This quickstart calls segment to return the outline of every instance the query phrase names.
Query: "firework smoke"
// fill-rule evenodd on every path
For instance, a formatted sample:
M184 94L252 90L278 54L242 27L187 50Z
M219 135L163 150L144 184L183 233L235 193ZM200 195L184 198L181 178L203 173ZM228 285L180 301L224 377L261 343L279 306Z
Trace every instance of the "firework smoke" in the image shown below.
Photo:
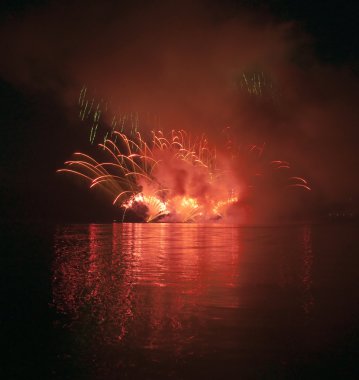
M306 33L305 26L290 20L283 22L255 6L250 9L228 9L220 2L197 1L137 2L109 2L85 3L81 1L60 5L53 2L10 17L2 23L0 41L4 55L0 63L0 76L21 91L54 96L54 101L71 107L79 89L84 83L94 90L95 96L86 94L87 105L85 115L107 123L111 134L112 126L132 139L137 138L127 130L132 124L146 138L151 129L185 129L198 136L203 132L220 147L224 146L218 131L229 124L245 151L248 144L266 141L267 163L273 160L283 160L296 163L295 170L306 175L315 189L316 202L311 205L315 212L321 209L321 203L357 198L359 183L354 174L358 165L357 144L357 126L359 121L357 107L358 80L349 67L320 62L314 53L315 41ZM54 153L56 122L48 115L44 128L52 143L43 154L53 159L53 167L58 167L62 157L69 154L63 146ZM284 188L279 185L283 177L290 177L285 168L277 169L268 164L264 173L274 172L271 176L278 184L274 188ZM242 172L256 172L245 163L237 161L233 172L235 177L243 177ZM277 208L269 202L274 191L266 185L256 204L267 197L270 208ZM99 132L95 119L93 131L89 138L95 145ZM34 185L32 193L40 205L47 192L39 194ZM23 187L29 191L28 179L38 174L34 169L24 181ZM99 103L99 108L110 110L110 117L95 112ZM38 160L34 160L29 167L36 167ZM15 141L8 127L10 141ZM30 99L42 107L41 101ZM67 138L64 132L59 138Z

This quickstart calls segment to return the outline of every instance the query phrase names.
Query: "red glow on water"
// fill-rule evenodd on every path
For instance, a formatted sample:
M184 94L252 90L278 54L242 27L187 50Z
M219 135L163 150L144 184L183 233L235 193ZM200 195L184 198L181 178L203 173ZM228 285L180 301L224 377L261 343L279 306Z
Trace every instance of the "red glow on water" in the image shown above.
M310 228L304 228L297 243L298 247L303 243L300 253L302 265L300 271L292 267L293 253L283 252L283 257L278 257L277 249L260 257L261 262L256 262L256 271L248 266L265 246L266 241L256 243L250 236L259 236L256 230L244 231L238 227L222 225L172 224L124 224L100 225L92 224L85 230L80 225L77 231L59 231L56 238L56 258L54 270L54 302L58 311L66 315L73 321L80 321L95 335L92 339L110 343L131 337L136 340L136 345L150 349L156 349L168 344L178 353L190 346L197 335L195 330L204 328L204 324L221 318L221 312L244 310L257 299L246 291L248 286L255 292L267 283L277 283L285 288L297 286L297 279L301 279L302 303L305 313L310 313L314 300L311 294L311 269L312 261ZM279 272L272 272L273 261L278 259Z

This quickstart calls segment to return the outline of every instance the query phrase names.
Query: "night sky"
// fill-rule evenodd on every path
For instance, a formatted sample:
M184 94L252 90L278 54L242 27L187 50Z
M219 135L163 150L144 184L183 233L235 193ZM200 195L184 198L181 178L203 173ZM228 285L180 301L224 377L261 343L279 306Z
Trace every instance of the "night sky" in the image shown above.
M92 151L87 142L88 129L78 120L77 98L84 83L99 97L107 98L113 105L127 111L152 112L161 116L163 124L176 128L184 127L196 132L204 131L213 139L221 128L230 125L239 139L256 143L266 142L273 158L288 159L303 176L309 179L313 189L313 196L307 207L315 214L324 214L339 207L358 211L358 165L359 112L357 106L359 83L358 3L334 1L213 1L191 2L181 1L71 2L49 1L2 1L0 11L0 44L2 55L0 62L1 178L1 220L54 221L111 221L114 212L111 203L99 193L87 191L86 186L54 173L74 151ZM275 104L254 100L238 91L238 75L252 70L262 71L272 78L276 91Z

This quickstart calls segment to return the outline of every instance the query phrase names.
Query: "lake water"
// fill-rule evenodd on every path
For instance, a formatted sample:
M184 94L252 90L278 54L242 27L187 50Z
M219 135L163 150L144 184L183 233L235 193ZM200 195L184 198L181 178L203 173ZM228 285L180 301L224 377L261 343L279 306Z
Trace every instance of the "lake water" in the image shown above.
M10 244L3 262L8 268L5 274L4 311L6 331L9 379L36 374L38 378L69 379L198 379L204 378L249 379L356 378L359 340L359 245L357 224L300 225L267 227L244 227L220 224L113 224L66 225L43 228L36 227L8 230Z

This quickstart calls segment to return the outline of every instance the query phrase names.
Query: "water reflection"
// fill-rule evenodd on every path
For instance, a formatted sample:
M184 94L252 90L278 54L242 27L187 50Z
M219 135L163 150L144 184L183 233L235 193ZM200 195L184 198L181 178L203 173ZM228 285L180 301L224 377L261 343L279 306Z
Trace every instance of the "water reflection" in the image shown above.
M194 311L202 306L238 307L239 302L236 290L239 279L238 272L240 251L239 240L240 229L186 226L169 224L152 225L134 224L93 225L82 227L59 229L55 237L56 259L54 265L53 289L54 303L59 311L70 316L73 321L88 317L99 326L105 340L122 339L129 329L135 313L137 319L141 320L151 327L142 338L145 346L155 346L172 336L173 340L186 340L186 336L179 332L195 315Z
M54 304L59 314L64 316L64 326L74 332L86 345L99 348L107 345L150 352L161 351L179 357L186 355L205 355L210 352L247 349L266 350L269 343L285 350L287 333L306 313L310 313L314 300L311 292L313 255L310 225L283 229L240 228L235 226L186 224L122 224L102 225L92 224L63 227L58 228L55 237L55 258L53 268L53 292Z

